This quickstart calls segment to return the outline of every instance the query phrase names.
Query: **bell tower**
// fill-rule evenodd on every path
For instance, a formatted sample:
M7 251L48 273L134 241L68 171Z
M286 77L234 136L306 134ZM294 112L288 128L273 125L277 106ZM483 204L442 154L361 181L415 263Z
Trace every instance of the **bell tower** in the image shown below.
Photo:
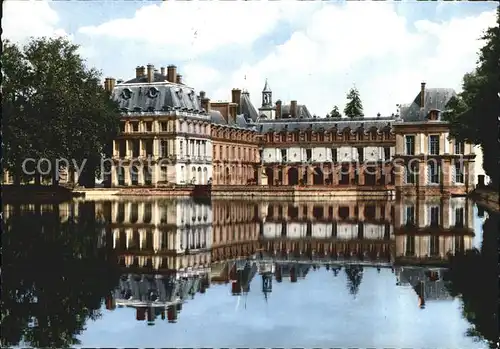
M273 106L272 101L272 92L269 86L267 78L265 81L265 85L262 92L262 107L264 108L268 108Z
M264 87L262 91L262 104L260 108L259 109L259 115L260 117L264 117L267 119L275 119L275 106L273 105L272 96L272 92L269 86L268 81L266 78Z

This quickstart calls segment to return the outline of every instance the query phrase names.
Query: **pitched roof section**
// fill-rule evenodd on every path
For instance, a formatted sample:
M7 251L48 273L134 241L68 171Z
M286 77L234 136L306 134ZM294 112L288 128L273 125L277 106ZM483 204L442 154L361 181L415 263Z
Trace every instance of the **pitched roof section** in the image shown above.
M116 86L112 93L112 99L119 103L119 109L131 111L157 111L177 109L185 109L193 111L201 111L201 105L193 89L183 85L169 83L165 82L162 83L140 84L120 84Z
M240 103L240 113L244 115L246 120L249 122L253 121L253 122L257 121L258 117L259 117L258 113L256 109L253 105L250 99L250 97L248 93L243 93L241 94Z
M137 77L133 79L127 81L124 83L129 84L144 83L148 83L147 79L147 75L142 75L144 76ZM167 77L158 72L154 72L153 77L153 82L163 82L167 81Z
M262 92L272 92L269 86L267 78L265 81L265 85Z
M456 96L456 92L450 88L428 88L425 90L424 103L424 107L421 111L421 93L419 93L411 104L400 105L400 112L401 118L405 121L425 121L428 114L432 110L444 111L449 100L454 96Z
M302 119L309 119L313 118L311 114L305 105L297 105L297 118ZM285 104L287 105L282 105L281 114L281 118L290 118L291 114L291 105L289 104Z

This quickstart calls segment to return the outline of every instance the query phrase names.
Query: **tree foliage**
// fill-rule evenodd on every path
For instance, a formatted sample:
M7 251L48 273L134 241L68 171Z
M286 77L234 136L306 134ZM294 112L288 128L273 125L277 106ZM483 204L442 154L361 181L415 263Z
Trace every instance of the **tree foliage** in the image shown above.
M78 53L78 46L62 38L53 39L41 38L32 40L23 47L8 41L3 42L2 67L3 81L2 85L4 168L10 172L18 182L26 178L20 166L26 158L46 158L54 161L59 158L74 159L79 166L86 159L87 163L86 170L93 179L98 168L96 164L109 147L118 131L118 108L101 85L99 72L93 68L88 69Z
M359 92L356 88L351 88L347 95L347 99L348 101L344 109L344 114L348 117L352 118L356 117L360 117L364 116L362 102L360 97Z
M451 123L451 131L450 136L463 141L467 141L481 145L483 152L483 165L484 169L491 179L494 186L498 189L500 172L500 145L498 136L499 132L500 102L500 24L500 7L497 7L497 26L488 29L482 37L485 42L484 47L480 50L478 63L476 69L472 72L465 74L463 78L463 90L457 97L450 100L443 117Z
M341 118L342 116L339 110L338 106L335 105L330 113L328 114L327 115L328 118Z

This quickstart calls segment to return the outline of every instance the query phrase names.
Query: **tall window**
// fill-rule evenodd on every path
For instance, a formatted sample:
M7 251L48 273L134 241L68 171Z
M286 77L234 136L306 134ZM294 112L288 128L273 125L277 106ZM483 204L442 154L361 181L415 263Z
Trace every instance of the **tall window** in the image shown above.
M405 138L405 151L406 155L415 155L415 136L411 135L407 135Z
M455 169L455 183L464 183L464 176L462 162L460 161L456 161L454 165Z
M179 144L180 145L179 154L181 156L185 155L184 154L183 143L182 139Z
M429 154L432 155L439 155L439 136L437 135L430 135L429 138Z
M333 162L337 162L338 161L337 154L337 149L333 148L332 149L332 160Z
M363 162L364 160L364 152L362 147L358 147L357 149L358 153L358 158L359 162Z
M412 162L408 164L405 166L406 184L414 184L416 183L417 165Z
M462 207L458 208L455 208L455 226L458 227L463 227L464 225L464 208Z
M409 257L415 255L415 236L407 236L406 238L405 255Z
M414 226L415 224L415 206L408 206L406 207L405 216L405 224L408 226Z
M390 160L390 147L384 147L384 160L386 161Z
M161 131L163 132L167 132L168 127L168 123L166 122L161 122Z
M120 157L124 157L127 156L126 151L126 144L127 140L120 140L119 143L119 155Z
M459 155L460 154L464 154L464 142L456 141L455 142L455 154Z
M312 149L306 149L306 155L307 161L311 161L312 159Z
M283 162L286 162L287 160L287 150L285 149L281 149L281 157Z
M133 157L138 157L140 152L140 141L138 140L133 140Z
M168 155L168 141L166 140L161 140L161 156L163 157L167 157Z
M440 182L440 167L437 162L431 161L428 164L428 175L429 183L434 184L439 184Z
M439 215L440 215L438 206L434 206L430 208L430 226L432 226L434 227L439 225Z

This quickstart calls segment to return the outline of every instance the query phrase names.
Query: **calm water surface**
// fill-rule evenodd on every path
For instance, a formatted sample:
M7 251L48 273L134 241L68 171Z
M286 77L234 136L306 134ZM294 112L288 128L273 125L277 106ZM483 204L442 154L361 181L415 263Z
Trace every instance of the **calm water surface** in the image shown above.
M72 347L241 347L245 346L332 347L394 347L485 348L498 337L496 307L498 288L496 276L496 246L498 215L480 211L473 203L461 197L445 201L393 202L263 203L251 202L129 199L95 202L76 201L57 205L4 205L3 224L2 346Z

